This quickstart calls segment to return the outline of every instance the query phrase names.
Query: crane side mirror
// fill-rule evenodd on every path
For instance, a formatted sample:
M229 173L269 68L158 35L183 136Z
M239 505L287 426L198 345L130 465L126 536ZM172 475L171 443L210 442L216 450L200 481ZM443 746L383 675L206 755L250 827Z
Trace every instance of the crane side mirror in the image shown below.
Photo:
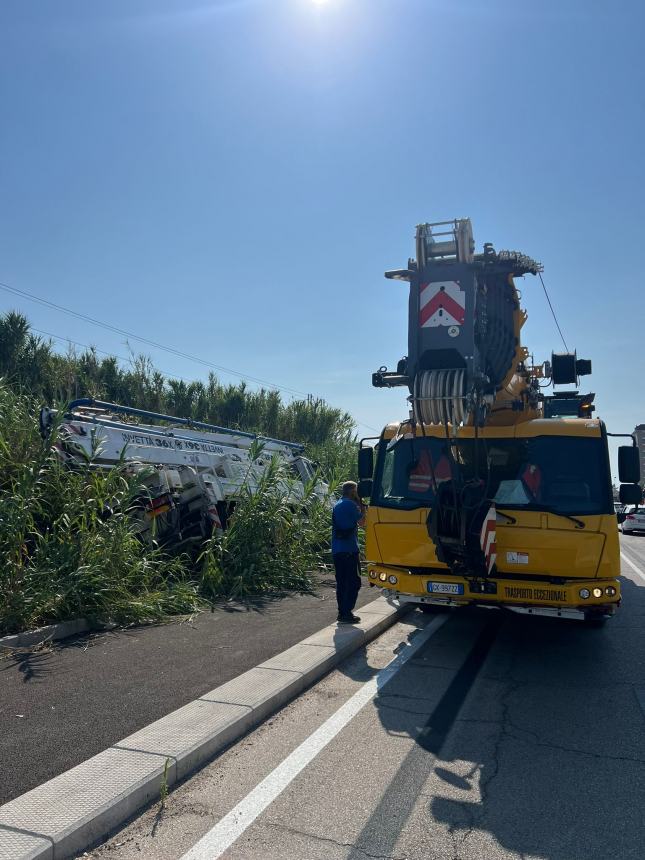
M620 482L626 484L637 484L640 480L640 462L639 449L635 446L620 446L618 449L618 469Z
M358 475L361 482L365 480L371 480L372 478L374 466L374 452L372 447L361 447L358 452Z
M628 484L622 484L619 489L619 498L621 503L627 505L638 505L642 504L643 498L643 493L641 487L637 484L632 483Z
M372 494L373 484L372 479L363 479L358 484L358 494L361 499L370 498Z

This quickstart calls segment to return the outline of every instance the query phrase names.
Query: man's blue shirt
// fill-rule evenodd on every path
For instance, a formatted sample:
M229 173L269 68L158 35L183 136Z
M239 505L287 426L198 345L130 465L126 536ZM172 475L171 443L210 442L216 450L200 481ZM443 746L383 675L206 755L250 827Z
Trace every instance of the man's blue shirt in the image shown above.
M332 531L332 554L345 552L350 553L355 553L359 551L357 528L356 527L358 522L362 517L362 513L359 507L352 499L346 498L341 498L334 506L333 510ZM344 539L337 537L334 522L339 529L354 529L353 534L349 537Z

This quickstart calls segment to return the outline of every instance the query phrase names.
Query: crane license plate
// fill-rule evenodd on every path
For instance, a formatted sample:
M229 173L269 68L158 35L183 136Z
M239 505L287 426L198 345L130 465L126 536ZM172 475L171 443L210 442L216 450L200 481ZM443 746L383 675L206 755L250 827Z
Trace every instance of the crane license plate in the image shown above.
M440 582L427 582L427 590L429 593L433 593L453 595L464 595L464 584Z

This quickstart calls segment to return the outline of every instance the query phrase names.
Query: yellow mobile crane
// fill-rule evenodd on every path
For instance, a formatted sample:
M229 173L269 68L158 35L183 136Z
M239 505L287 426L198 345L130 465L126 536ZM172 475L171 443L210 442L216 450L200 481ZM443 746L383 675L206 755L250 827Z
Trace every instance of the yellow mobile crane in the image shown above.
M618 531L613 501L606 427L592 415L594 395L570 391L545 396L545 386L576 384L591 371L591 362L570 353L552 354L550 361L534 367L519 335L527 317L513 279L527 274L540 275L542 266L522 253L495 250L490 243L477 255L469 219L418 225L416 235L416 256L405 269L387 272L385 277L409 282L408 354L393 372L382 366L372 377L374 387L407 386L410 417L385 427L377 441L362 440L359 455L360 494L370 499L365 528L369 580L396 602L455 605L472 604L503 607L519 612L582 619L599 624L615 612L621 600ZM638 450L633 442L618 449L622 502L640 503Z

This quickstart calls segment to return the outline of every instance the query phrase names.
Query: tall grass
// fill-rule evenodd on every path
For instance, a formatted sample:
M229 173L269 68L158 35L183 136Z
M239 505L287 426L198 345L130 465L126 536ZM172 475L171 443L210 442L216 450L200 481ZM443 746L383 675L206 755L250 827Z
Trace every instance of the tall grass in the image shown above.
M225 533L208 539L196 557L176 556L140 542L132 512L146 491L139 478L129 474L125 463L110 470L97 469L90 460L71 470L56 457L56 429L46 441L40 438L37 419L39 402L29 395L18 394L0 379L0 635L74 617L121 623L138 623L161 620L171 615L193 613L219 597L243 598L272 591L311 590L315 584L315 572L329 560L329 503L316 497L313 481L306 489L302 505L288 503L290 476L275 458L255 491L245 487Z
M184 557L171 558L157 549L145 548L138 538L130 510L144 490L137 478L128 475L124 467L101 472L88 463L73 471L61 464L53 448L55 434L45 442L37 431L37 402L25 395L17 395L0 380L0 632L5 633L80 616L98 620L112 620L120 623L159 620L170 614L194 612L204 604L195 582L191 581Z
M286 491L291 480L275 457L261 479L257 490L244 488L230 525L224 533L210 539L200 557L202 594L214 597L224 593L232 597L242 598L268 591L300 590L309 591L314 586L314 572L323 566L328 548L330 512L328 502L315 496L315 481L307 485L301 505L290 505Z

